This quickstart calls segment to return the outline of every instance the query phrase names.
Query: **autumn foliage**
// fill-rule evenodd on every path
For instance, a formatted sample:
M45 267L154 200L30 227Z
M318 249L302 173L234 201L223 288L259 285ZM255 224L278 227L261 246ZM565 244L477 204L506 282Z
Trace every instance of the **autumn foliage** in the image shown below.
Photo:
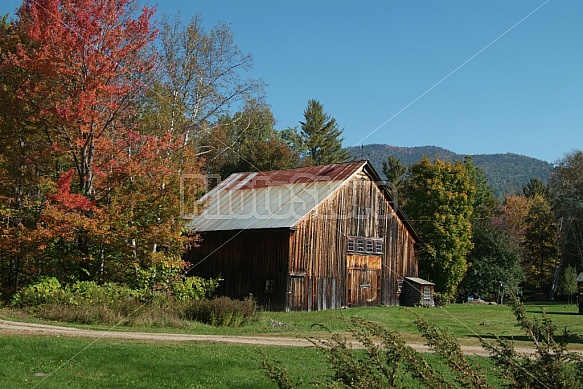
M17 21L1 23L0 46L0 133L4 147L0 154L0 246L1 288L8 293L43 275L56 276L61 282L72 282L78 279L139 283L145 271L155 273L157 267L179 269L184 266L180 255L191 239L185 236L185 222L180 216L180 174L199 172L199 161L191 151L183 149L184 139L166 129L145 131L139 115L139 102L149 88L149 74L154 65L154 58L146 52L158 31L152 26L153 8L138 9L135 0L25 0L19 10ZM198 182L188 182L194 188Z

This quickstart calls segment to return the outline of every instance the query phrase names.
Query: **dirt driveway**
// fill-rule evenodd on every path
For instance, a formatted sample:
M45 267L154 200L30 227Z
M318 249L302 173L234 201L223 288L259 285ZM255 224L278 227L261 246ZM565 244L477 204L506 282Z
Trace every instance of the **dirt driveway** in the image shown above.
M104 331L83 329L42 324L38 324L10 321L0 319L0 336L18 335L23 336L65 336L70 337L116 339L169 342L193 342L224 343L250 345L281 346L290 347L314 347L309 340L302 338L263 336L204 335L190 334L158 333L117 331ZM487 352L480 347L472 346L462 346L462 351L467 355L473 355L488 356ZM408 344L414 349L421 352L431 352L430 348L422 344ZM519 353L531 354L534 350L527 348L516 348Z

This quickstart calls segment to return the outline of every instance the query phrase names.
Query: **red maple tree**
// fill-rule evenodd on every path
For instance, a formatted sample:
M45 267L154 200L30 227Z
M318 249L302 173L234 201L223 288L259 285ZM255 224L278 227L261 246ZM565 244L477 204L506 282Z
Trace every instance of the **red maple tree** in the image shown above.
M36 108L37 116L33 119L41 124L47 138L61 153L67 153L76 172L79 192L92 197L94 193L95 169L111 158L110 152L111 144L123 138L134 114L132 100L143 91L145 85L139 80L153 65L153 61L144 56L143 49L155 38L156 32L149 24L155 10L146 8L134 19L137 3L131 0L25 0L19 10L18 30L31 43L19 46L16 54L12 58L13 63L26 71L29 75L19 89L19 97Z
M36 226L31 225L22 240L41 250L31 255L38 273L58 273L64 278L76 277L70 270L79 267L79 278L128 282L136 273L136 269L149 267L161 262L177 267L182 263L180 255L188 240L183 234L185 221L180 218L179 178L181 171L199 171L197 159L182 148L184 140L163 130L158 134L142 131L138 110L140 99L148 86L146 80L155 60L145 53L157 32L150 23L155 10L148 8L138 9L137 0L24 0L13 28L19 39L10 53L3 54L2 68L15 70L19 78L15 83L14 102L28 109L27 123L31 130L21 144L42 140L44 157L38 160L35 178L37 190L44 198L38 206Z

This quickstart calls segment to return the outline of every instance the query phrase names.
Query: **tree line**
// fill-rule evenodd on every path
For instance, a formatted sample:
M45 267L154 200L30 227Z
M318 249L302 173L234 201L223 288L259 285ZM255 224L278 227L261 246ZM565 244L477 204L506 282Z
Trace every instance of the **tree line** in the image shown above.
M463 161L449 162L436 159L432 161L426 158L408 168L392 155L383 163L383 172L391 184L394 194L423 240L419 256L420 276L436 283L436 290L444 301L463 299L469 295L486 296L497 296L503 293L522 294L525 298L552 299L558 294L571 296L577 293L576 275L583 269L582 235L583 207L581 191L583 187L583 151L573 151L560 160L546 183L536 177L522 188L522 194L509 194L501 201L495 196L481 169L475 166L470 156Z

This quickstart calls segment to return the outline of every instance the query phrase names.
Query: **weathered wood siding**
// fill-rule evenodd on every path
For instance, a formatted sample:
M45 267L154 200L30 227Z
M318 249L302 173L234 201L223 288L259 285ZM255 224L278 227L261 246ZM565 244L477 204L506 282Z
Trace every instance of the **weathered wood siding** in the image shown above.
M293 308L289 304L287 309L318 310L338 308L349 304L356 305L379 304L398 305L397 291L399 278L417 275L417 266L415 240L389 203L387 196L367 174L361 173L346 182L342 187L310 213L297 226L297 230L291 237L290 242L289 285L293 277L293 289L287 299L294 302ZM347 240L349 236L369 238L381 238L383 242L383 253L379 255L367 255L357 260L355 256L348 257L347 248ZM303 289L298 283L304 282Z
M289 230L253 230L239 231L209 232L202 235L203 240L199 247L190 250L189 255L186 259L195 266L189 274L196 275L208 278L221 276L222 280L216 294L239 299L245 298L251 294L257 299L260 305L270 310L284 310L287 302L289 237Z
M353 253L347 253L347 260L346 303L349 306L358 306L379 305L381 301L382 273L382 255L365 255Z

